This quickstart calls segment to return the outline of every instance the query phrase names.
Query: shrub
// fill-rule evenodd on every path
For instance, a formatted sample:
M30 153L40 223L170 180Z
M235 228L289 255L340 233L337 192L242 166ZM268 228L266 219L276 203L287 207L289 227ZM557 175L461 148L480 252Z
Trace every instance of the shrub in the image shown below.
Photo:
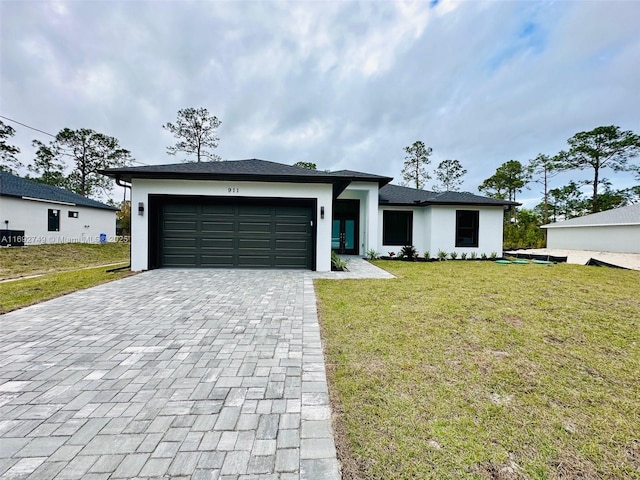
M418 257L418 253L416 249L413 245L409 245L402 247L399 257L400 257L407 260L413 260Z
M490 257L492 259L496 259L497 257L497 253L495 252L491 252Z
M464 260L466 260L467 256L467 252L463 252L461 255L461 259Z
M473 260L477 259L477 253L474 251L472 251L470 255L470 258Z
M424 258L428 260L430 259L430 251L425 251L424 254Z
M451 260L455 260L456 259L458 255L457 252L453 251L449 254L449 256Z
M366 258L370 260L375 260L379 258L379 252L373 249L369 249L366 253Z
M445 260L446 260L447 256L448 255L446 251L440 250L439 250L437 254L437 256L440 261Z
M338 256L335 251L331 251L331 269L334 271L345 271L346 269L347 262Z
M481 255L481 259L484 260L488 259L487 258L487 257L486 253L482 253Z

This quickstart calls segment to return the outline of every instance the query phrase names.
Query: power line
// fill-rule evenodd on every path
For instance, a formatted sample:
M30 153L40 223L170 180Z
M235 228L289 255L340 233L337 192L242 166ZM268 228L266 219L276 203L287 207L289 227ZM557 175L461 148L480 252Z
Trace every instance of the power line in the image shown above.
M13 119L7 117L2 115L0 115L0 117L25 127L44 134L55 138L55 135L49 133L31 126L25 124Z
M34 127L28 125L18 121L2 115L0 115L0 118L2 118L20 125L35 131L42 133L51 137L56 138L56 136L54 135ZM129 160L133 163L136 163L147 166L151 165L134 159Z

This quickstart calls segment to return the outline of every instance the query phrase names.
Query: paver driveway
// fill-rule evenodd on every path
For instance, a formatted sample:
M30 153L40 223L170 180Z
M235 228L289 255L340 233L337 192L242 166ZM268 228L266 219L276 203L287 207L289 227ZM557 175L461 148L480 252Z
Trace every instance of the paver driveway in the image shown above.
M170 477L240 479L336 479L340 476L330 424L330 411L311 274L305 272L220 270L155 270L0 316L0 474L2 478L85 479Z

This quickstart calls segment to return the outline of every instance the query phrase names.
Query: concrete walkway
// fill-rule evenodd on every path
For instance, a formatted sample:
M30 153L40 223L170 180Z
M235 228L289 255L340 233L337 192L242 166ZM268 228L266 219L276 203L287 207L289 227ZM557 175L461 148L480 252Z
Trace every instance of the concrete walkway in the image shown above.
M0 316L0 477L8 479L55 479L181 478L238 480L261 479L340 479L332 431L329 401L312 279L322 274L290 271L196 270L156 270L82 291ZM383 274L369 263L357 258L351 266L360 266L362 276ZM355 271L341 276L355 277Z

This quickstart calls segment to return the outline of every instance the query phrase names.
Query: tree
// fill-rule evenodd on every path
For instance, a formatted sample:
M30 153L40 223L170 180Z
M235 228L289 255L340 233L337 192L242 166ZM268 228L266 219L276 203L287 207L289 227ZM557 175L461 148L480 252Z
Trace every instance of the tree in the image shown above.
M430 163L429 157L432 153L432 148L427 146L421 141L416 141L410 146L403 148L406 153L402 171L403 180L405 185L409 185L414 184L416 189L422 189L426 181L431 178L427 172L425 167Z
M593 179L586 181L587 184L592 186L591 213L601 211L598 199L598 187L602 182L600 174L603 169L610 168L615 172L629 170L634 168L628 164L629 159L640 155L640 136L630 131L621 131L620 127L611 125L598 127L588 132L579 132L568 140L569 147L568 151L559 153L559 167L564 170L584 170L589 169L593 171Z
M435 176L439 183L439 184L433 187L435 191L458 191L462 183L462 177L468 172L462 166L458 160L452 160L448 159L439 163L437 167L434 171Z
M119 205L119 209L116 213L116 222L117 228L121 233L118 234L125 236L129 236L131 231L131 202L128 200L123 200Z
M15 135L15 129L0 120L0 171L4 171L15 174L17 169L22 166L21 162L16 158L16 154L20 153L20 149L18 147L8 144L6 140Z
M542 221L544 225L549 222L549 179L555 177L559 172L556 159L543 154L538 154L536 158L529 161L528 170L533 182L541 184L543 187Z
M308 162L301 161L294 163L293 166L313 170L317 170L317 165L312 162Z
M94 197L111 190L113 185L111 179L98 173L98 170L115 167L120 167L128 165L132 159L128 150L121 148L117 139L88 129L73 130L66 128L57 133L55 140L46 145L36 140L33 145L37 147L36 158L30 170L42 175L38 181L68 189L83 196ZM71 165L67 165L67 160L71 160ZM68 166L72 169L66 174Z
M504 236L503 247L506 249L529 248L539 248L544 247L545 241L545 232L540 227L540 217L536 211L523 208L517 212L514 222L510 222L504 226Z
M501 165L492 176L484 180L478 189L491 197L505 199L515 202L517 194L529 183L531 176L528 170L518 160L511 160Z
M579 186L576 182L570 181L568 185L562 187L549 190L549 204L553 217L553 221L557 221L559 216L568 219L577 217L585 214L588 209Z
M162 127L171 132L178 141L174 146L167 147L167 152L172 155L182 152L188 155L195 155L195 161L200 162L204 159L212 161L221 161L220 157L209 150L218 147L219 139L216 135L216 130L221 124L220 120L216 117L210 114L206 108L186 108L178 111L177 120L175 124L169 122ZM186 158L184 161L193 161Z

